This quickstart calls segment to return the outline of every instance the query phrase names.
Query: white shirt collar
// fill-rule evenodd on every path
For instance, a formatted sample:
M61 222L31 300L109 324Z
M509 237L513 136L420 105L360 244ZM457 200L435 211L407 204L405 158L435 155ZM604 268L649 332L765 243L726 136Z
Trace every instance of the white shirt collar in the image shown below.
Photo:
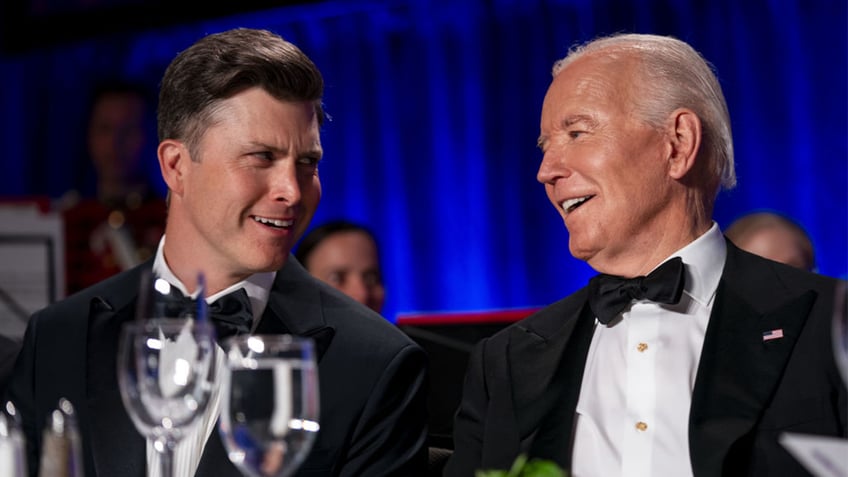
M727 252L724 237L717 224L713 222L711 228L695 240L671 255L667 260L673 257L681 257L686 267L686 277L684 287L684 292L697 302L707 307L711 307L724 266Z
M261 317L267 305L270 291L277 272L264 272L254 274L245 279L230 286L225 289L206 298L207 303L212 303L220 297L240 288L244 288L251 302L251 307L254 318ZM166 263L163 252L165 237L164 234L160 240L154 260L153 267L154 273L178 288L185 296L189 295L185 286L174 274ZM254 327L260 320L254 319Z

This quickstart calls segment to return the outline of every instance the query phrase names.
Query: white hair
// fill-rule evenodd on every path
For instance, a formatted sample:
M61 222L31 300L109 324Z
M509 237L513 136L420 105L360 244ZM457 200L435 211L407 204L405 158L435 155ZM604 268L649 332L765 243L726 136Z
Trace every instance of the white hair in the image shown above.
M722 188L729 189L735 186L736 180L732 138L728 108L718 80L711 65L687 43L672 37L646 34L618 34L600 38L572 48L567 56L554 64L552 72L554 77L570 64L584 55L602 53L604 57L615 61L622 54L638 56L641 79L637 107L646 123L658 128L662 127L671 112L678 108L688 108L695 112L702 124L702 146L698 156L707 161L707 170L715 186L714 195Z

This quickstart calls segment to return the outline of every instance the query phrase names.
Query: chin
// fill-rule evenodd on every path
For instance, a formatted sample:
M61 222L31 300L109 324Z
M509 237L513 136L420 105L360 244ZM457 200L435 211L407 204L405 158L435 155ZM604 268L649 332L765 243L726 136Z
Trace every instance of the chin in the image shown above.
M260 273L277 271L284 266L288 258L288 254L262 258L251 262L249 267L252 273Z
M569 243L569 250L571 255L575 258L582 261L587 262L596 254L596 250L587 248L582 248L572 240Z

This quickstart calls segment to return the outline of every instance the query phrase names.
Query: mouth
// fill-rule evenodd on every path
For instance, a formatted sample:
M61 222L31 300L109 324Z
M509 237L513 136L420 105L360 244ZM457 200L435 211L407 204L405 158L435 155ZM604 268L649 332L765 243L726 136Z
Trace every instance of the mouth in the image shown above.
M286 220L269 218L258 216L251 216L252 219L258 223L272 228L279 229L287 229L293 226L295 220L291 219Z
M575 198L565 200L560 204L562 209L567 213L571 213L589 200L593 198L594 194L581 197Z

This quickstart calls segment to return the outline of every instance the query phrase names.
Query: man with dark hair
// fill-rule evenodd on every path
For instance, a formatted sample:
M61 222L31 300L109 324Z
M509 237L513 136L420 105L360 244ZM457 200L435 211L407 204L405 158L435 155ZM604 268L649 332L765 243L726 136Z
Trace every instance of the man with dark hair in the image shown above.
M86 132L87 159L95 171L93 191L84 187L66 193L57 203L64 224L67 294L72 294L122 271L127 270L152 257L164 229L166 210L165 198L158 193L147 173L146 156L154 146L153 107L150 93L142 85L121 80L108 80L98 84L92 94Z
M291 334L313 338L317 351L321 417L319 436L297 475L359 476L372 475L418 475L426 465L426 398L427 366L424 351L384 318L309 275L289 254L300 235L306 230L322 195L317 166L322 156L321 138L323 79L317 67L298 47L265 30L235 29L204 37L174 58L162 78L159 102L159 166L169 192L167 225L154 258L32 315L9 390L24 419L32 475L37 475L41 435L47 417L63 396L77 409L83 443L86 476L158 476L159 456L152 443L139 436L122 405L116 381L116 345L122 324L133 319L141 275L150 269L188 296L197 288L196 270L204 271L209 304L232 292L247 293L253 318L246 326L254 334ZM175 476L241 476L228 458L214 424L220 409L214 402L202 419L214 425L196 427L176 446Z

